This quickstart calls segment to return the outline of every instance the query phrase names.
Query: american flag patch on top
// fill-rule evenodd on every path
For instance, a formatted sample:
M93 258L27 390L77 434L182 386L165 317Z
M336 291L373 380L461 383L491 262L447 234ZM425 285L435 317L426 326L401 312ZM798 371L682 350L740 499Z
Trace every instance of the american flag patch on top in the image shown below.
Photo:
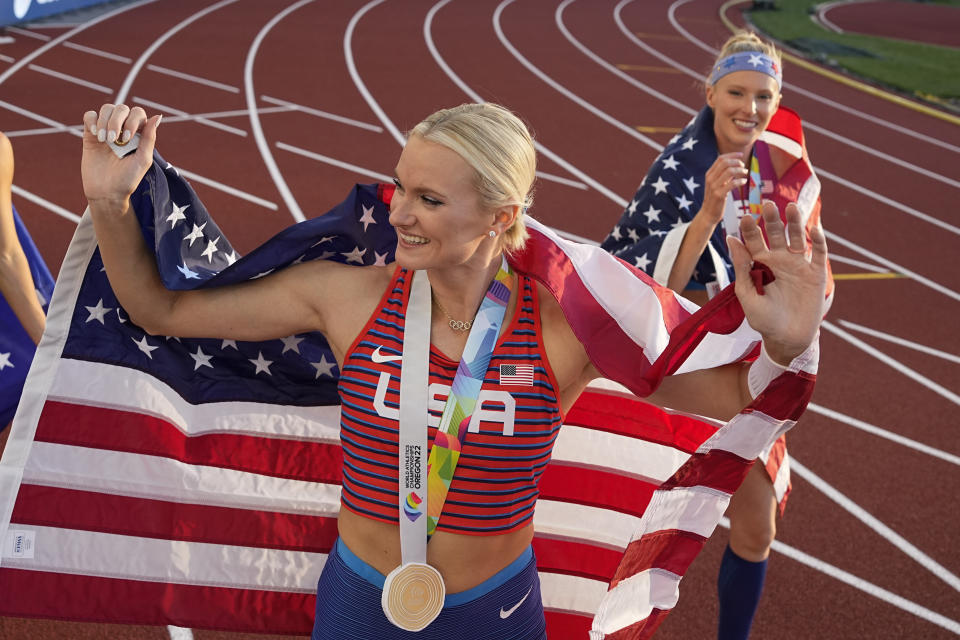
M527 364L500 364L500 385L510 385L533 386L533 379L534 369L533 365Z

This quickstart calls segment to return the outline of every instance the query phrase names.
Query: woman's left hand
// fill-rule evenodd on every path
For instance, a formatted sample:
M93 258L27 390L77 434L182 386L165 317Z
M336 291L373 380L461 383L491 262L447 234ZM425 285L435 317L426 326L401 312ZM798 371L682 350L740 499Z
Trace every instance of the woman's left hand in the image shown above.
M759 226L752 216L744 216L739 223L742 241L729 235L727 241L736 275L735 290L750 326L762 335L766 351L774 361L786 366L809 346L817 333L822 317L827 274L827 249L824 234L817 226L810 230L812 254L808 261L805 231L798 208L792 203L786 207L787 226L782 223L776 204L766 200L763 205L763 216L768 245ZM749 274L753 262L761 262L771 269L776 280L764 286L763 294L759 294Z

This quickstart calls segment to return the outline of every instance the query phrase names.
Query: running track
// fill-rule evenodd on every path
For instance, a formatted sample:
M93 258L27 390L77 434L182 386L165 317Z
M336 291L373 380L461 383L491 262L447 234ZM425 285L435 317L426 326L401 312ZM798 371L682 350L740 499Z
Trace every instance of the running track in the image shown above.
M312 217L340 201L352 183L389 177L400 149L400 134L434 109L480 98L505 103L531 123L542 149L535 216L554 227L596 242L604 238L662 144L703 104L695 77L710 65L714 48L728 35L718 16L719 0L301 0L157 0L114 6L115 13L75 26L9 32L17 41L0 49L0 129L11 135L17 159L15 202L53 271L60 263L84 203L79 175L79 122L83 111L120 98L165 113L158 149L188 175L236 249L246 252L302 215ZM808 147L823 183L824 213L836 273L857 276L838 281L836 301L822 336L822 370L812 406L790 438L795 487L768 572L766 593L754 627L754 638L948 638L960 634L960 558L954 542L960 526L955 491L960 485L958 421L960 344L952 321L960 311L960 271L957 267L960 128L789 66L783 103L799 111L807 123ZM684 581L680 602L657 638L709 638L715 631L714 579L727 534L720 528ZM167 629L0 619L1 638L168 638ZM237 635L194 630L194 638L241 638ZM891 272L910 275L905 278L861 277Z

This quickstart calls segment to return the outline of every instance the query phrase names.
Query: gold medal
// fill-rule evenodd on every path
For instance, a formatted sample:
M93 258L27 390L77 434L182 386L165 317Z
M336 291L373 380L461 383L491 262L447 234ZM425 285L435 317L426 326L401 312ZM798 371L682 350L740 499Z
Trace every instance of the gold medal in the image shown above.
M386 578L382 595L382 607L388 620L396 626L409 631L419 631L427 627L439 614L444 606L445 588L442 577L437 569L425 563L408 563L395 568Z

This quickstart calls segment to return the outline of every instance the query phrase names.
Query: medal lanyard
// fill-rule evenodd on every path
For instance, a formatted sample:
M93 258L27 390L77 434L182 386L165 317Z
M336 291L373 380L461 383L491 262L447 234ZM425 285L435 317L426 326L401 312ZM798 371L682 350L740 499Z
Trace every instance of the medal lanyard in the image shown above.
M752 150L749 165L749 180L747 186L748 190L747 197L740 200L747 200L749 213L756 219L762 214L762 185L763 183L759 165L759 161L756 154ZM741 187L741 197L743 194L743 187Z
M468 337L444 410L434 443L426 461L427 437L431 291L426 272L419 271L414 274L405 322L400 391L400 480L399 511L402 563L426 561L426 539L435 532L484 378L502 325L510 295L511 269L503 256L501 267L487 290Z

